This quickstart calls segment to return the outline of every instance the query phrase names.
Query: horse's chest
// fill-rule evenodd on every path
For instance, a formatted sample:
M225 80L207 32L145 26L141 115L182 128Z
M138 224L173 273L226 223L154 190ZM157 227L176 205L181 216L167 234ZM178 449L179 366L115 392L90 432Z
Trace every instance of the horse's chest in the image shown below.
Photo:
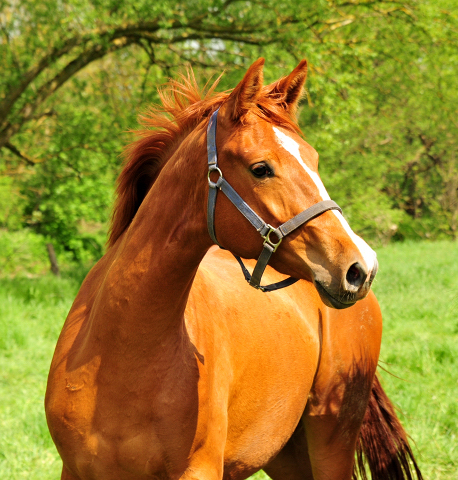
M90 362L75 370L56 375L56 381L51 384L48 401L48 417L51 431L65 464L83 478L114 478L108 473L115 471L124 478L169 478L171 469L185 469L188 454L192 447L197 423L198 401L197 395L198 369L192 362L181 362L179 366L170 361L167 368L159 369L156 363L149 361L137 368L108 365L106 361Z

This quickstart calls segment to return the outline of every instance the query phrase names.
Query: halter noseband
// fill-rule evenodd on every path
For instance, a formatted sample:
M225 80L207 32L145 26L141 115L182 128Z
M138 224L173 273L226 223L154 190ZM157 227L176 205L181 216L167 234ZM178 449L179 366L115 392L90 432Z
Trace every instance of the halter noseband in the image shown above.
M223 177L222 171L218 168L216 141L216 130L218 109L212 115L208 124L207 133L208 175L209 191L207 209L207 225L210 236L214 242L222 248L216 238L214 220L217 194L220 189L261 235L264 240L263 249L251 276L240 257L234 255L241 267L246 280L251 286L264 292L272 291L289 286L299 280L291 277L280 282L265 286L260 286L261 278L271 256L276 250L285 236L312 219L331 209L335 209L342 212L339 206L332 200L324 200L310 207L276 228L263 221L244 201ZM215 172L220 176L214 183L210 178L211 172ZM277 241L271 240L271 234L275 235Z

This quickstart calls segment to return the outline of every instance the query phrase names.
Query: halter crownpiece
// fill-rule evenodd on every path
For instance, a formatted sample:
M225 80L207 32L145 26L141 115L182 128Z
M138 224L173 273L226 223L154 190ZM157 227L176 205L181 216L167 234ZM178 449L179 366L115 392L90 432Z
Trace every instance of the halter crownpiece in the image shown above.
M333 200L325 200L317 203L276 228L263 221L239 195L224 178L222 173L217 164L216 132L218 108L210 118L207 131L208 176L209 190L207 208L207 225L210 236L215 243L222 248L216 237L215 228L215 211L217 194L220 189L260 234L264 240L263 249L258 259L252 275L247 270L240 257L234 255L241 267L246 280L251 286L264 292L272 291L289 286L299 280L292 277L271 285L261 286L260 281L272 254L276 251L285 236L314 218L329 210L335 209L342 213L341 209ZM215 182L210 179L211 172L216 172L219 176ZM272 234L276 237L276 241L271 238Z

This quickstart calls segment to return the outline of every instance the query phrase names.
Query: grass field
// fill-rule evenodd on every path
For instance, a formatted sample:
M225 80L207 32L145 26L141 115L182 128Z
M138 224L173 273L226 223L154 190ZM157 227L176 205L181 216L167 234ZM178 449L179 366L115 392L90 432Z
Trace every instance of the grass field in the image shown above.
M433 243L411 243L391 245L378 251L380 268L374 287L380 302L384 316L384 334L381 358L383 366L396 376L382 373L385 388L393 401L399 407L404 425L415 442L414 449L426 480L451 480L458 478L458 243L437 242ZM72 269L58 279L49 275L37 278L0 278L0 480L49 480L59 478L61 465L47 430L43 409L43 398L48 367L59 331L83 276L82 269ZM267 477L261 472L253 477L259 480Z

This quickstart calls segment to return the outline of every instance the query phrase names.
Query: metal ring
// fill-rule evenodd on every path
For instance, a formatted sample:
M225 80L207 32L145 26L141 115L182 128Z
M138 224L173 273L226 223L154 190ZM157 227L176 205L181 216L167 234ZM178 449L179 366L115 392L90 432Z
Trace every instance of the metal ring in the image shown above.
M280 244L281 244L283 237L282 238L281 233L279 230L268 225L269 229L269 230L265 236L263 236L264 240L264 244L268 244L269 245L273 248L273 252L275 252ZM279 240L277 243L273 242L270 238L270 236L271 232L278 236Z
M213 188L217 188L217 183L220 178L223 178L223 175L220 169L216 166L211 166L210 168L209 166L208 177L208 182L210 187ZM213 172L216 171L219 175L219 177L216 182L213 182L210 178L211 173Z

